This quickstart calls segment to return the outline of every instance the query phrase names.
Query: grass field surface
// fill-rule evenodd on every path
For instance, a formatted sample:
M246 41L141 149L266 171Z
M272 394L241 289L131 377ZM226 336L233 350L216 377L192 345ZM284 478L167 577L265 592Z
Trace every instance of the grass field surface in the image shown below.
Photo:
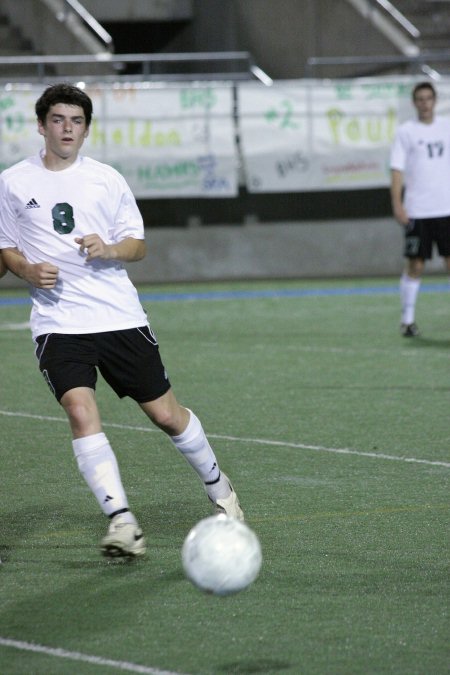
M99 675L125 672L180 675L237 674L347 675L351 674L440 675L449 672L448 480L450 467L450 286L444 277L425 278L417 309L422 338L400 338L397 280L294 281L157 286L138 289L161 345L161 352L178 399L198 413L223 468L231 476L249 523L260 539L264 560L260 575L247 591L223 599L202 594L184 578L179 551L191 526L212 512L198 478L164 435L153 428L133 401L117 399L101 380L97 392L105 430L116 453L131 506L148 538L147 556L133 563L102 559L97 546L108 524L76 468L67 421L38 371L27 321L30 307L23 291L0 290L0 429L2 517L0 523L0 675Z

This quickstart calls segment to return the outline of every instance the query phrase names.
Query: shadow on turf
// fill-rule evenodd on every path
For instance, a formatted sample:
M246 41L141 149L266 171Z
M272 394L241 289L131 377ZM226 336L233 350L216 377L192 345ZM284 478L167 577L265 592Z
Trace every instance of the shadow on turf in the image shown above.
M9 513L3 522L0 550L1 559L0 574L6 576L13 593L7 606L0 610L0 632L14 633L16 626L20 635L36 635L36 626L42 626L42 641L56 635L61 643L69 643L73 636L96 635L106 632L111 616L122 616L134 606L142 605L143 591L154 602L156 598L163 597L177 585L187 583L182 570L178 544L180 548L187 525L175 521L175 507L169 507L170 525L164 529L154 523L148 533L149 551L145 557L135 560L102 558L98 549L98 529L105 524L94 509L91 517L61 508L55 523L55 504L34 512L30 509L20 509ZM23 592L16 596L13 592L15 579L22 580L24 574L34 582ZM154 504L145 511L145 520L151 523L152 517L160 517L165 504ZM41 541L35 536L47 531L47 537ZM150 555L152 544L156 555Z
M93 507L92 511L73 512L66 510L64 506L53 503L44 507L19 509L3 515L0 545L0 558L1 562L53 563L69 569L95 569L106 565L111 568L127 564L139 562L139 560L105 558L100 555L99 542L106 530L107 520ZM198 510L199 505L196 500L175 503L171 500L166 502L152 503L139 508L137 514L148 542L148 547L165 547L167 540L178 541L180 549L187 533L196 522L210 513L207 509L203 512ZM37 538L39 532L43 532L41 542ZM20 555L20 550L24 550L24 556Z
M245 662L241 660L238 662L225 663L220 665L218 671L219 673L234 674L271 673L279 673L290 670L293 666L289 663L273 659L262 659Z
M426 348L449 349L450 347L450 339L440 339L426 338L421 336L409 341L410 345L416 348Z

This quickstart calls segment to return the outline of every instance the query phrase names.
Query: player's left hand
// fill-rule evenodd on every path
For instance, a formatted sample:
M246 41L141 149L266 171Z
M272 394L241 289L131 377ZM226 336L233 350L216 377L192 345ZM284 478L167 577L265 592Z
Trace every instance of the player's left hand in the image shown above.
M110 251L110 246L103 241L98 234L90 234L83 237L76 237L75 241L79 246L79 250L81 254L87 254L86 259L87 262L97 258L107 260L111 258Z

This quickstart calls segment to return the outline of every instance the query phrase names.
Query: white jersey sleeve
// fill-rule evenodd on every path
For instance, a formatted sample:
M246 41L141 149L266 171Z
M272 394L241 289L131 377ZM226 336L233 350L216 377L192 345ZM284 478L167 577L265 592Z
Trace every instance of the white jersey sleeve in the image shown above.
M19 238L19 234L17 226L16 215L12 204L12 200L10 196L7 182L4 179L4 174L0 174L0 250L4 248L20 248ZM23 163L21 162L18 167Z
M396 134L392 145L390 157L390 168L401 171L405 171L407 157L408 155L408 140L409 138L407 130L403 124L398 130Z

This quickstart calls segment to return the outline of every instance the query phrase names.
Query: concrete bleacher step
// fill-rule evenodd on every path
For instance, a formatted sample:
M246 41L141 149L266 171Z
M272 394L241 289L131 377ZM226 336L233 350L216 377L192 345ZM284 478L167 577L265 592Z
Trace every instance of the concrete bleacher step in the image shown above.
M0 53L16 54L29 53L33 53L32 47L26 39L24 39L19 30L7 21L6 17L0 16Z
M28 41L24 39L19 30L11 25L5 17L0 15L0 57L24 57L36 55ZM6 79L10 78L14 79L30 77L36 74L36 68L29 63L9 65L2 64L0 70L0 79Z
M393 0L394 5L420 32L420 36L417 40L417 44L422 52L445 52L450 54L450 2L441 0ZM432 65L442 73L450 73L450 60L439 62Z

